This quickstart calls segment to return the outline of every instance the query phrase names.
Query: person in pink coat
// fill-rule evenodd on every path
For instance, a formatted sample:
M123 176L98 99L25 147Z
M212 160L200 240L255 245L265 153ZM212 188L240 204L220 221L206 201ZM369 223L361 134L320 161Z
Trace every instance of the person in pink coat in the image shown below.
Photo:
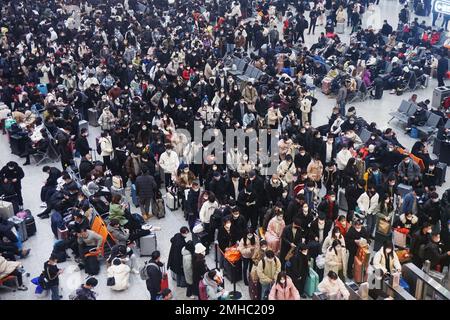
M269 296L269 300L300 300L300 295L298 290L297 290L290 277L283 271L278 274L277 280L271 289Z
M268 248L270 249L277 255L279 254L281 243L281 236L283 231L285 227L285 223L283 217L283 211L280 209L276 214L270 221L268 225L267 230L265 234L265 239L267 242Z

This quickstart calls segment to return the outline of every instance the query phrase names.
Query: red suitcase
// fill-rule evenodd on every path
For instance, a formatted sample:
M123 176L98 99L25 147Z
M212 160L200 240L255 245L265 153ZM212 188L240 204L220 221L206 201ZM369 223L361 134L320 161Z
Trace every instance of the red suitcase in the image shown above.
M368 275L367 270L368 265L364 263L359 259L356 257L355 256L354 263L353 275L355 283L360 283L367 282Z
M331 90L331 86L332 78L328 77L325 77L322 81L322 92L327 95L330 94Z

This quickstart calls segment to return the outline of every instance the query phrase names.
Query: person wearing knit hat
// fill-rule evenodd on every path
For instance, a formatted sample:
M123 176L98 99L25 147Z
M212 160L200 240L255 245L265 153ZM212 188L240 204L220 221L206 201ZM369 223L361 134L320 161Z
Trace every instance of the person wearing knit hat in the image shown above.
M195 254L201 254L205 255L206 253L206 247L201 243L197 243L195 246Z

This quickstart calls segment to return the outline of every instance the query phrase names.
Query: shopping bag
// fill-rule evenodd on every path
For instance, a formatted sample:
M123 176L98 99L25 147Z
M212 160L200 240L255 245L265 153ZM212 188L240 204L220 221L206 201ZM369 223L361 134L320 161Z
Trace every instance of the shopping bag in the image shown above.
M390 233L391 225L389 222L383 219L379 219L378 222L377 228L377 232L378 232L384 235L388 235Z

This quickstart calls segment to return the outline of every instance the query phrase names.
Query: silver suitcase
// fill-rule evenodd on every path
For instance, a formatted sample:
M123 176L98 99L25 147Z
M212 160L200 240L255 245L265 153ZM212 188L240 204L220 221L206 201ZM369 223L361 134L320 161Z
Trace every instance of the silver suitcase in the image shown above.
M166 200L166 205L169 209L173 211L178 209L178 201L177 196L169 192L167 192L165 196Z
M412 186L407 185L403 184L399 184L398 187L398 192L401 197L404 198L404 196L412 191Z
M337 23L336 26L336 33L341 34L343 34L345 29L345 23Z
M148 235L140 238L139 240L140 256L151 256L152 253L157 250L157 241L156 234L152 233Z
M0 217L1 217L6 220L14 216L14 211L13 204L10 202L4 201L0 201Z
M89 123L85 120L80 120L79 123L79 134L81 134L81 130L84 128L87 128L85 129L89 130Z
M28 238L27 230L26 227L25 220L17 217L15 216L11 217L7 220L13 223L20 237L20 240L23 242L27 240Z

